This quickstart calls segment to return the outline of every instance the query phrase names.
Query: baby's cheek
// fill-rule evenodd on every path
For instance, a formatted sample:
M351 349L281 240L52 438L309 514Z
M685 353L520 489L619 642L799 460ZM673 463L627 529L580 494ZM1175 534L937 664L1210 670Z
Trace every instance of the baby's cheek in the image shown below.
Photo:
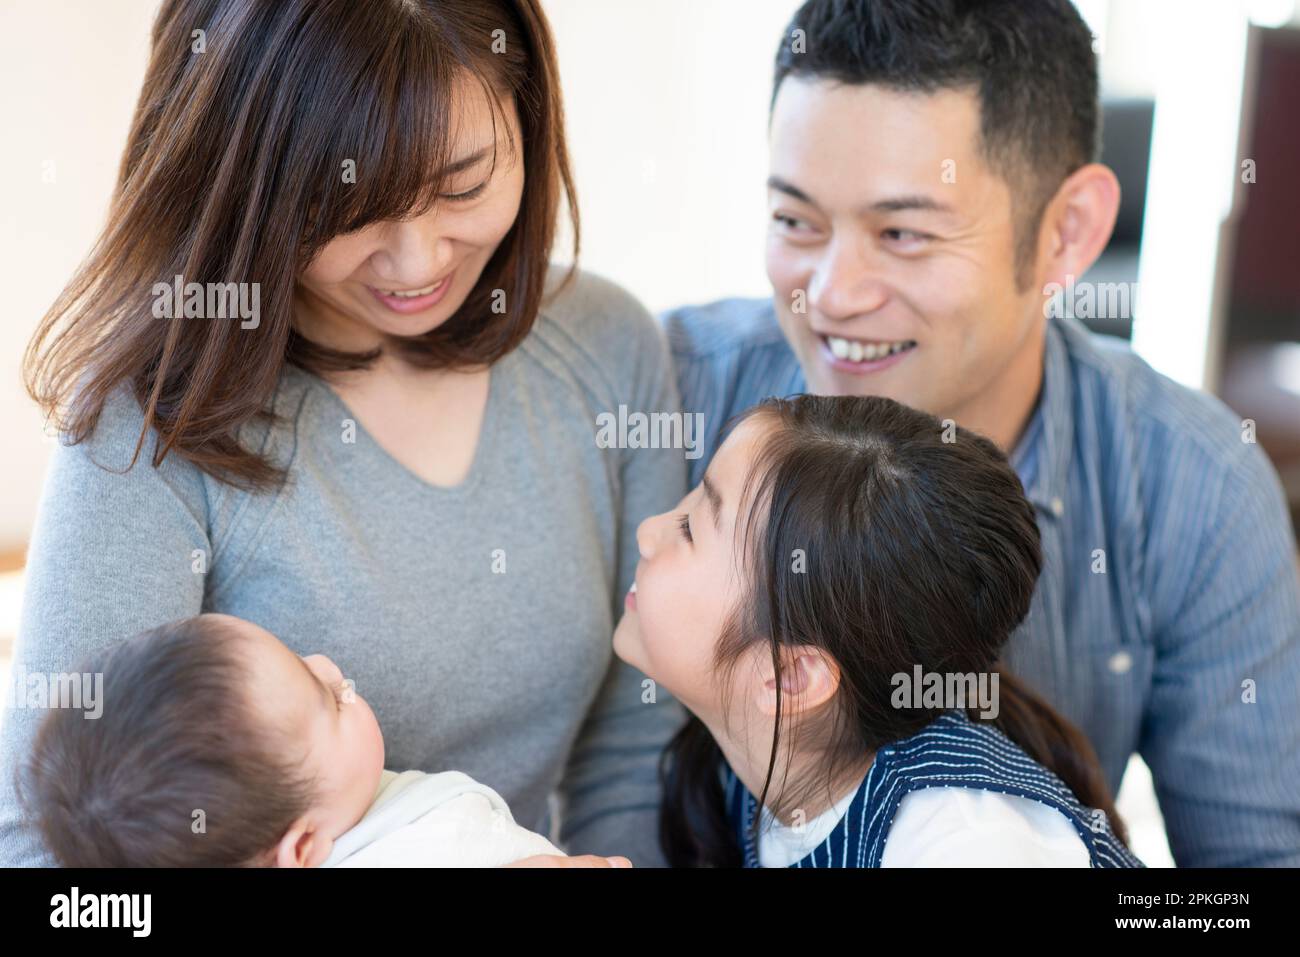
M372 766L382 771L385 755L385 748L382 733L376 717L368 705L364 705L368 722L369 750Z

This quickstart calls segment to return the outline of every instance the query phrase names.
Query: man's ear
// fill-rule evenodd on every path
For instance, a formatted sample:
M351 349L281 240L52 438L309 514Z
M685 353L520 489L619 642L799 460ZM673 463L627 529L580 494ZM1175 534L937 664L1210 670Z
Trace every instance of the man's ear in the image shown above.
M301 867L317 867L327 859L332 849L333 841L323 834L310 812L301 816L292 823L277 845L274 854L275 866L284 868Z
M1110 240L1119 208L1120 185L1113 171L1101 163L1090 163L1077 170L1062 183L1045 210L1040 237L1040 274L1043 287L1054 282L1064 287L1071 275L1077 282L1092 265Z

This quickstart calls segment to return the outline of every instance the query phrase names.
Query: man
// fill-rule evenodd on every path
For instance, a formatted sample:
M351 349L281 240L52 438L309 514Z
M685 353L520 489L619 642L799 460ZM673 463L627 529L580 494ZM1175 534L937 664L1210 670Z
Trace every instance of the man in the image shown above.
M1243 440L1242 422L1217 400L1163 378L1116 340L1093 336L1073 319L1047 318L1048 291L1086 273L1108 241L1118 207L1119 183L1097 156L1098 90L1090 32L1068 0L811 0L797 12L778 52L770 120L768 271L773 297L682 308L664 316L686 409L706 413L705 456L692 463L697 482L730 416L772 393L883 394L987 435L1007 451L1039 516L1045 562L1031 612L1008 646L1005 662L1090 736L1114 793L1134 750L1151 766L1174 857L1183 866L1300 865L1300 600L1294 541L1276 473L1256 445Z

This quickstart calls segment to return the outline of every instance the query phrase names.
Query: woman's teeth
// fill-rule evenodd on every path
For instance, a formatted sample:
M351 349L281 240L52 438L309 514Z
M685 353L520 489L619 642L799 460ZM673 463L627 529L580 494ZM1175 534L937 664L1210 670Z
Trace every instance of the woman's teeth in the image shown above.
M379 290L384 295L399 298L415 298L423 295L427 295L439 287L445 279L421 289L405 291L387 290Z
M889 342L867 342L827 336L826 341L833 355L838 358L858 362L876 360L913 347L917 344L912 340Z

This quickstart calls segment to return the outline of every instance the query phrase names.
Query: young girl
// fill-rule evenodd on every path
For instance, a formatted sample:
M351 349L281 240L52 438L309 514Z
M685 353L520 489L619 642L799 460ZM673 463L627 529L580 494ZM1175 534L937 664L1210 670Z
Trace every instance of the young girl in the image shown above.
M766 402L745 413L679 511L650 518L637 530L641 559L614 641L615 652L681 699L693 715L665 752L661 842L673 866L824 867L969 865L1141 867L1129 850L1091 747L1080 732L997 666L999 651L1028 610L1041 562L1035 515L1004 455L987 439L885 398L801 396ZM978 678L995 700L941 700L898 693L917 673Z

